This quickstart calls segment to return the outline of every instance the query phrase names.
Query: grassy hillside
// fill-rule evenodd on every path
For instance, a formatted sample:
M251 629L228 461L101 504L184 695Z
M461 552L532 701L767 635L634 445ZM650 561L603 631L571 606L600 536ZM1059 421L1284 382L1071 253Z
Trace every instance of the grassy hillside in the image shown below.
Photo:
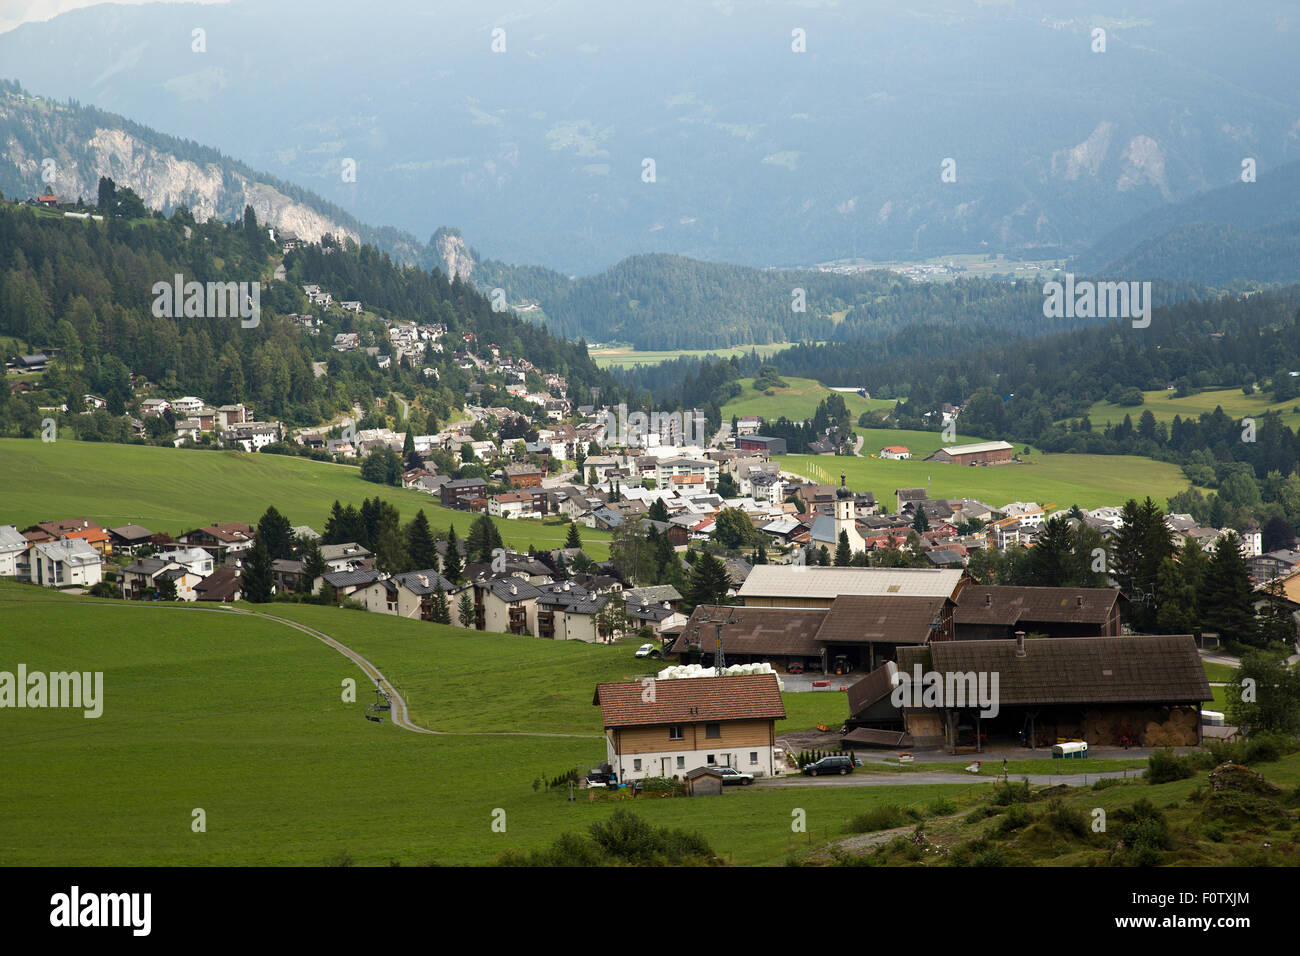
M628 368L639 364L652 365L683 357L714 358L728 359L734 356L742 357L754 352L765 359L791 347L791 343L773 343L765 345L751 345L720 349L684 350L642 350L631 348L590 349L589 354L599 368Z
M453 522L463 537L473 516L439 506L430 495L363 481L357 468L277 455L202 451L66 441L44 443L38 440L0 439L0 523L25 527L37 521L86 516L109 528L135 522L152 530L176 534L215 521L256 521L269 505L274 505L296 525L307 524L321 532L333 501L361 503L362 499L378 495L393 504L407 521L422 507L432 524L441 531ZM525 549L530 543L540 550L562 547L568 527L522 519L497 521L507 545ZM584 548L596 559L607 558L609 534L581 527Z
M1085 508L1121 504L1129 498L1149 495L1158 502L1189 487L1179 466L1134 456L1056 455L1033 453L1021 463L992 467L973 467L918 460L939 447L938 434L890 430L867 430L863 453L878 451L880 445L901 444L909 446L915 458L907 461L827 456L787 456L780 459L782 468L822 482L837 483L840 472L846 473L848 485L858 491L871 491L892 510L895 504L895 488L929 486L931 497L975 497L995 507L1018 500L1065 508L1075 504Z
M1277 403L1272 402L1267 394L1258 393L1247 396L1239 388L1209 390L1182 397L1170 390L1143 391L1144 404L1140 406L1122 406L1103 401L1093 404L1088 410L1088 415L1094 427L1121 423L1126 414L1130 415L1135 425L1144 411L1149 409L1157 421L1171 422L1176 415L1184 419L1197 418L1203 413L1212 413L1216 407L1221 407L1226 415L1238 420L1244 417L1257 417L1268 411L1280 412L1283 423L1294 429L1300 426L1300 412L1295 411L1300 404L1294 400Z
M319 641L271 621L200 608L97 602L0 582L0 613L7 623L0 640L7 669L22 661L32 670L104 671L104 715L87 721L78 710L9 710L0 743L0 865L317 865L347 853L358 864L489 864L506 848L534 848L610 814L621 803L576 801L534 786L534 780L594 765L606 754L592 697L595 681L637 672L629 647L598 648L482 634L334 609L292 609L288 616L319 616L331 635L368 652L409 695L417 720L457 734L426 736L363 721L367 682L358 668ZM836 835L852 815L887 803L918 807L983 786L749 789L712 800L639 800L635 811L656 824L698 830L736 864L779 863L790 849ZM593 736L551 737L476 735L515 726ZM806 809L809 834L794 835L790 828L792 806ZM342 703L341 684L349 676L358 680L358 703ZM207 812L207 832L191 832L193 809ZM493 810L506 811L506 833L491 831Z
M753 389L753 378L739 379L744 390L740 396L727 403L722 410L723 421L729 421L731 417L759 416L768 419L776 419L783 416L793 421L800 421L811 418L820 402L834 393L827 387L812 379L781 376L789 387L772 389L773 395L769 396ZM864 411L893 407L893 400L865 399L853 393L841 393L855 420ZM847 386L854 383L843 383Z

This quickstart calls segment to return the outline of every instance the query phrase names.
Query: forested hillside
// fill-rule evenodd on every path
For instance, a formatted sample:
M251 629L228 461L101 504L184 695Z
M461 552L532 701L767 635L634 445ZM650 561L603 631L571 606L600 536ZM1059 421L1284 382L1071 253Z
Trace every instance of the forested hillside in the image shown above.
M416 397L434 425L463 403L468 384L485 376L458 368L450 353L465 333L568 377L574 394L598 384L617 395L617 385L591 362L582 346L555 339L545 330L492 310L489 302L465 284L448 282L441 273L400 266L372 247L326 242L282 254L250 209L238 223L199 222L183 207L166 219L159 214L123 218L122 209L142 210L138 197L122 189L127 200L104 221L66 219L61 214L0 202L0 340L8 356L47 351L56 359L29 396L5 388L0 409L0 433L31 433L37 405L67 404L74 413L91 391L108 401L108 412L119 416L141 386L151 382L167 397L194 393L215 404L249 402L260 416L299 425L316 424L358 404L365 410L391 391ZM153 313L153 286L180 274L188 281L261 282L261 314L258 326L246 329L238 318L157 318ZM451 345L446 354L430 353L423 365L439 371L436 380L400 361L383 371L363 350L341 353L330 348L336 332L357 332L363 343L388 351L383 319L446 324ZM319 284L339 299L358 299L366 305L363 316L311 307L301 289L307 283ZM323 324L320 335L307 335L285 315L316 312ZM281 260L288 274L283 282L271 278ZM325 375L313 374L313 362L325 364Z

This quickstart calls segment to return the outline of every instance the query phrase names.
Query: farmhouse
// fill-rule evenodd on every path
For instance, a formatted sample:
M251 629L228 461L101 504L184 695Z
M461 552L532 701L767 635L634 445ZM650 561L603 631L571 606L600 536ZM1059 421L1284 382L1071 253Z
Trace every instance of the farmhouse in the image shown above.
M902 675L931 672L943 675L998 675L997 714L981 716L979 707L953 693L959 685L941 688L936 707L903 707L905 725L917 748L942 747L952 753L979 752L987 743L1047 747L1063 740L1082 740L1094 745L1159 747L1201 744L1201 704L1213 697L1191 635L1157 635L1026 640L1022 634L1014 640L946 642L900 649L898 667Z
M911 451L905 446L895 446L886 446L880 449L879 457L883 459L900 460L906 460L911 458Z
M840 595L873 595L880 596L958 598L964 575L960 569L901 569L879 568L788 566L768 564L755 566L737 593L745 606L829 608Z
M970 466L981 466L1008 463L1013 460L1013 446L1003 441L996 441L962 445L949 446L938 450L924 460Z
M786 716L775 674L761 674L657 680L650 696L640 681L602 683L596 687L593 703L601 708L609 762L621 780L636 780L651 777L680 778L701 767L729 766L756 775L777 775L775 721Z
M510 465L505 468L505 474L509 486L513 488L540 488L542 484L543 473L541 469L531 465L520 464L518 465Z
M987 586L971 584L963 589L955 614L955 639L960 640L1012 639L1016 631L1058 637L1086 637L1119 636L1121 627L1122 598L1119 589Z

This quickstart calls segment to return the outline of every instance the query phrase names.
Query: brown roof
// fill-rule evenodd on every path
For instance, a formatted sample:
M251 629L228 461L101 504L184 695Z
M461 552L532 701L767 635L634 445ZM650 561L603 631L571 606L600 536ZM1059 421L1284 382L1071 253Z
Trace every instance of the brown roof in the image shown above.
M658 680L653 683L654 695L647 694L647 687L639 681L604 683L597 685L593 702L601 707L603 723L605 728L756 719L780 719L786 716L775 674L759 674ZM652 700L643 700L644 696L653 696Z
M889 595L840 595L833 600L817 637L819 641L830 643L861 643L876 641L923 644L929 639L933 622L940 621L947 599L940 597L912 597Z
M859 745L864 746L899 747L912 747L912 738L906 732L900 731L866 728L857 728L845 734L841 739L843 743L850 746Z
M209 576L198 583L194 587L198 600L209 600L228 601L232 599L236 593L241 592L241 569L221 567L217 569Z
M762 608L752 607L722 607L702 605L695 609L668 652L683 654L691 644L699 643L701 653L714 654L717 648L716 626L705 620L731 617L734 622L723 626L723 652L744 655L819 656L822 649L817 640L817 634L827 613L827 609Z
M890 694L894 686L893 678L897 670L893 662L887 662L850 686L847 694L850 714L855 715Z
M1110 616L1120 595L1119 589L990 586L970 584L962 590L954 618L956 624L1013 626L1021 622L1082 623L1104 623Z
M1016 640L936 642L925 647L900 647L898 668L911 676L915 665L941 673L995 673L999 674L999 705L1198 702L1213 699L1194 641L1190 635L1138 635L1132 636L1026 640L1024 657L1016 656Z

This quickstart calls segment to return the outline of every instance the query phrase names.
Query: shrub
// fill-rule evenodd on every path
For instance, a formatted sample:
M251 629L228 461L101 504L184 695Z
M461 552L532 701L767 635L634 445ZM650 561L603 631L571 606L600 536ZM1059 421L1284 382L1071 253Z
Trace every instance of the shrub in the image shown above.
M1202 829L1202 836L1214 842L1222 842L1226 835L1224 827L1220 824L1215 823L1207 826Z
M999 834L1007 834L1023 828L1033 821L1033 817L1027 806L1022 803L1016 803L1011 806L999 821L996 830Z
M956 813L958 808L956 804L946 799L941 798L927 805L926 811L929 816L946 816Z
M978 867L1002 867L1007 865L1006 857L1002 849L996 846L990 846L975 856L971 865Z
M1195 772L1189 760L1177 756L1169 749L1155 751L1150 755L1146 776L1150 784L1162 784L1191 777Z
M1049 804L1048 808L1043 818L1051 828L1062 835L1080 837L1087 837L1089 832L1089 820L1084 811L1066 806L1060 799L1053 799Z
M993 789L992 803L998 806L1009 806L1016 803L1027 803L1031 798L1028 780L1017 783L1008 782L996 783Z
M902 826L908 822L908 818L903 809L895 805L886 805L871 809L852 818L847 826L850 833L864 833L890 829Z

